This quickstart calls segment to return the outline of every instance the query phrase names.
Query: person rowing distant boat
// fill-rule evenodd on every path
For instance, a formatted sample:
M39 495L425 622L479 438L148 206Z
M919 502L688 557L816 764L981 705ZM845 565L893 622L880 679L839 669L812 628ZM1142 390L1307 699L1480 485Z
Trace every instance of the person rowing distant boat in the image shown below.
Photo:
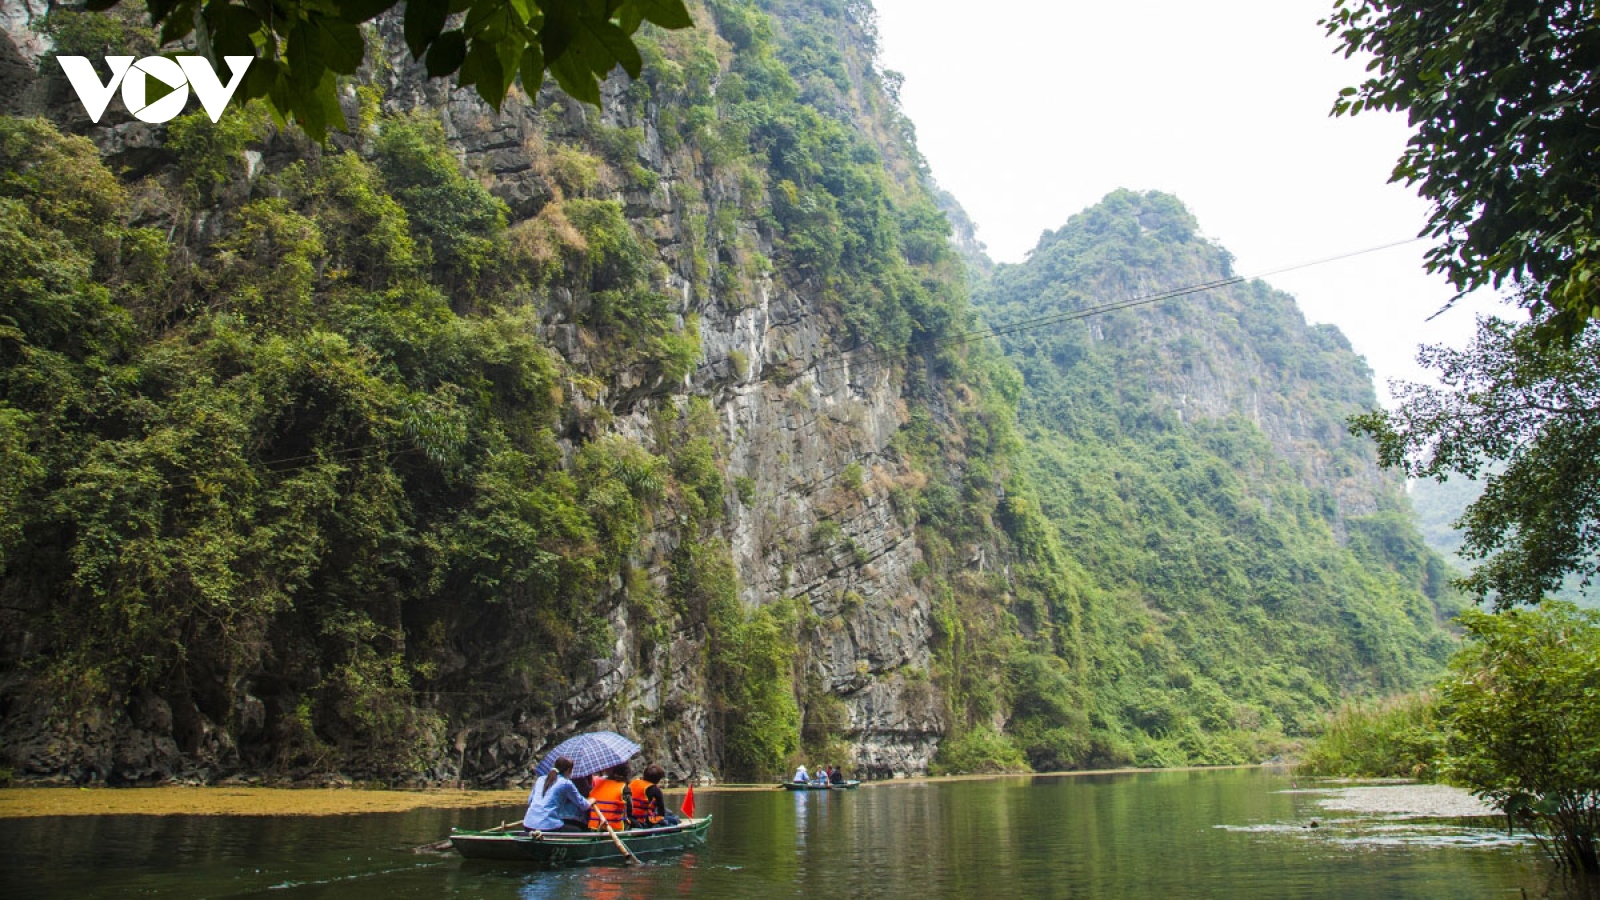
M792 779L793 783L806 783L810 781L810 776L805 765L802 762L798 767Z

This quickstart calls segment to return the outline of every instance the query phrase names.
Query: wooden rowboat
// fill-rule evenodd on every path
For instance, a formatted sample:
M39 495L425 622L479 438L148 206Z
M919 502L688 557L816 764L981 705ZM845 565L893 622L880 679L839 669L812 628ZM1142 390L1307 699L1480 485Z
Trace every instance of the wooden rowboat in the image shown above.
M831 783L803 782L786 782L781 784L782 788L795 791L811 791L853 789L859 786L860 780L853 780L835 784Z
M456 851L468 859L527 862L551 865L580 864L621 860L625 856L608 834L601 832L550 832L514 833L487 831L453 830L449 840ZM684 819L678 825L644 829L630 829L617 834L630 850L637 855L681 850L704 842L712 818L707 817Z

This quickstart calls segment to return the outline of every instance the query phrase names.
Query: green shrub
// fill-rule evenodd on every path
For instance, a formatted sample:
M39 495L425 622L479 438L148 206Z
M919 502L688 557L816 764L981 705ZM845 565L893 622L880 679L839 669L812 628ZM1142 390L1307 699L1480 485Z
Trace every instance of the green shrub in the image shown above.
M55 55L79 55L97 58L112 55L129 55L141 57L156 53L161 45L156 32L149 26L142 3L126 3L105 12L86 12L62 8L52 9L47 17L44 30L55 41Z
M820 549L830 549L838 543L842 534L842 530L838 523L831 520L821 520L813 529L811 533L811 542L813 547Z
M1306 774L1348 776L1429 778L1436 777L1444 743L1444 734L1435 699L1430 694L1416 693L1395 696L1379 700L1347 703L1328 716L1320 736L1306 749L1297 768Z
M735 490L742 504L748 506L754 502L756 494L756 485L755 480L747 476L739 476L734 480Z
M1471 639L1450 662L1450 673L1438 687L1451 729L1445 773L1532 830L1543 850L1558 864L1589 879L1588 890L1600 889L1600 851L1595 842L1600 830L1600 673L1600 610L1580 609L1568 602L1546 601L1538 607L1492 615L1469 609L1460 617Z
M211 200L219 189L239 176L244 166L243 152L248 144L259 139L263 120L258 114L258 108L248 106L222 116L219 122L212 122L208 114L202 110L178 117L169 124L166 139L167 147L175 152L188 189L194 199L203 202Z
M940 745L938 751L929 768L930 774L938 775L957 774L994 774L1012 772L1031 771L1021 752L1008 737L984 724L953 738L947 737Z
M453 278L473 278L503 255L507 207L465 171L446 143L443 128L437 120L413 116L384 120L376 144L378 163L393 195L406 210L418 242L431 248L434 262Z

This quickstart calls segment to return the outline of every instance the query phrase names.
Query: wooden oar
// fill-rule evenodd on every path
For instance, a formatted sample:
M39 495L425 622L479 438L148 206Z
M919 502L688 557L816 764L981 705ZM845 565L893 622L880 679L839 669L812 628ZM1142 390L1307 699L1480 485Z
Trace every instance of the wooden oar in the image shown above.
M439 841L414 847L413 853L440 852L451 848L451 838L446 838ZM508 822L487 830L483 833L498 832L503 831L511 827L521 825L521 820Z
M638 864L640 862L636 856L626 846L621 840L604 815L602 814L600 818L605 830L609 835L611 839L622 852L630 863Z

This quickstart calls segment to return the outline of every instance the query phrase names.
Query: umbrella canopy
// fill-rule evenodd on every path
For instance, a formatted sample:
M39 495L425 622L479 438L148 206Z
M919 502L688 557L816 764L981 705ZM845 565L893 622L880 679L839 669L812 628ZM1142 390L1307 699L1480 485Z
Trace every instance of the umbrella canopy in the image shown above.
M574 765L571 777L578 778L602 772L630 759L641 750L640 745L612 731L598 731L577 735L559 744L544 757L534 771L536 775L543 775L549 772L557 759L564 756L573 760Z

